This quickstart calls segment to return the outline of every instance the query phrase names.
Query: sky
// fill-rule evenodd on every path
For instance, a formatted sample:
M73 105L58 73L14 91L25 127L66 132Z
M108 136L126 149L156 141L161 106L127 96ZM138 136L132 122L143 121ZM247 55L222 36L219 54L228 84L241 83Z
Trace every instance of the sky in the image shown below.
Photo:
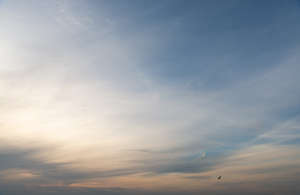
M46 1L32 0L0 0L0 195L32 194L37 195L75 195L79 194L128 195L147 195L242 194L300 194L300 46L300 0L189 0L50 0Z

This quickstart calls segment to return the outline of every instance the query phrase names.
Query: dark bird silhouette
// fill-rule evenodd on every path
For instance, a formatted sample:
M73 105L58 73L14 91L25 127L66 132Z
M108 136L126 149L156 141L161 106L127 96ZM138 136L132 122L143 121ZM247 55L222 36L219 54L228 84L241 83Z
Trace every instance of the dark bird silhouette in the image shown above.
M223 176L217 176L217 178L219 181L222 177Z

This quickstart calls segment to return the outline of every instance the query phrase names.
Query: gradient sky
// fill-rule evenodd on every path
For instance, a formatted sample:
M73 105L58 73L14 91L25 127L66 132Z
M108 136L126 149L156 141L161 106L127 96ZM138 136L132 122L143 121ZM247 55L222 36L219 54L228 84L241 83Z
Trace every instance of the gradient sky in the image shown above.
M0 195L17 195L21 194L46 195L100 194L107 195L138 195L251 194L300 194L300 0L188 0L85 0L0 0ZM216 179L221 174L222 180Z

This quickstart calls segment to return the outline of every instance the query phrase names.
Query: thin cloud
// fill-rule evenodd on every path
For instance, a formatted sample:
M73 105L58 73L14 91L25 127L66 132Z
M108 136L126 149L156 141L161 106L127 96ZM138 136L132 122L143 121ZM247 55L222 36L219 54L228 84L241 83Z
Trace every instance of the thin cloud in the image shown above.
M1 185L12 191L14 185L21 187L14 192L18 194L27 185L38 188L31 193L77 193L86 190L86 193L149 193L154 190L157 194L184 192L192 194L198 192L224 193L251 192L252 187L261 182L260 188L254 193L272 193L272 182L279 183L283 192L289 192L288 187L294 186L297 176L292 173L297 167L299 153L295 150L299 144L299 56L299 8L292 2L282 4L262 2L259 6L249 2L241 4L235 1L224 3L204 2L163 1L154 3L117 1L113 2L76 1L28 2L3 1L0 5L0 65L0 167L1 177L14 182ZM225 176L217 184L215 178L219 175ZM239 183L239 188L230 188ZM291 176L279 170L287 171Z

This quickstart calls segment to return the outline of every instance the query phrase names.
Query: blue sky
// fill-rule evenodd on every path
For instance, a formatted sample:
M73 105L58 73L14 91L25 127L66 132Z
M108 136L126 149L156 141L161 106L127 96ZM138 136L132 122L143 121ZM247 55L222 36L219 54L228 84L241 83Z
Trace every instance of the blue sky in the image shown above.
M298 184L300 166L300 88L299 84L300 4L297 0L279 1L223 1L219 0L207 1L164 0L158 1L130 0L95 1L68 0L46 1L10 1L2 0L0 7L0 194L21 194L25 190L31 194L93 194L241 194L272 194L276 193L298 194L300 189ZM221 182L215 179L218 175L223 175Z

